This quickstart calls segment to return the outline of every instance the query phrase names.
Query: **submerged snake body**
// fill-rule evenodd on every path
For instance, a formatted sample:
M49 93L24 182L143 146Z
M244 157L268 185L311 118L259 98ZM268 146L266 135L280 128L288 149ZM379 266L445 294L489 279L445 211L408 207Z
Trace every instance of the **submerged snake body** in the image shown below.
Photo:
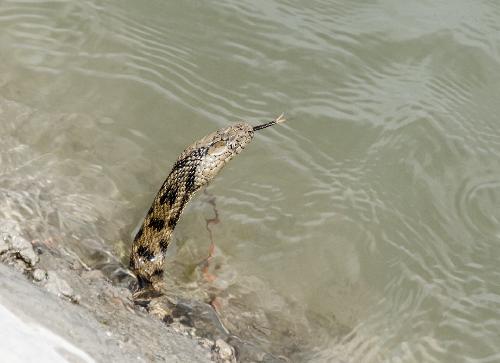
M137 277L140 289L150 286L154 286L162 279L165 255L171 235L186 204L196 192L214 178L225 164L242 151L247 144L252 140L255 130L280 122L280 118L267 124L255 127L243 122L218 130L195 142L184 150L175 163L170 173L158 192L134 240L130 260L130 266Z

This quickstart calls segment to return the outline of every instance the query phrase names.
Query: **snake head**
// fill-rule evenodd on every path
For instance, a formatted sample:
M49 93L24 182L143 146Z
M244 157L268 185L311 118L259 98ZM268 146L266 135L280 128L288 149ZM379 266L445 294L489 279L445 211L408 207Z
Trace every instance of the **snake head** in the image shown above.
M254 133L252 126L244 122L240 122L219 130L213 133L208 145L207 153L203 161L200 165L200 169L205 177L210 179L217 174L224 165L228 163L231 159L242 151L251 141L253 139Z
M250 142L253 138L254 134L253 127L249 124L244 122L240 122L220 129L204 137L187 148L179 158L179 160L197 153L196 174L198 177L196 182L197 187L201 187L215 177L225 164L227 164L231 159L242 151Z

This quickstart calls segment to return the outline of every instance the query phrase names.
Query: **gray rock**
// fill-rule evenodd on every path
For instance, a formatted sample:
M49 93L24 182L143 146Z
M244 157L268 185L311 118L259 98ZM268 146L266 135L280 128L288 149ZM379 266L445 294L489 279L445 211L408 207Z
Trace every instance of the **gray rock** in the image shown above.
M31 243L25 239L19 236L14 236L11 240L11 249L19 254L22 260L28 264L29 266L33 266L37 264L39 260L38 256L35 252L33 248Z
M14 236L10 239L11 241L11 248L16 251L20 251L24 249L28 249L31 247L31 243L29 242L25 239L19 236Z

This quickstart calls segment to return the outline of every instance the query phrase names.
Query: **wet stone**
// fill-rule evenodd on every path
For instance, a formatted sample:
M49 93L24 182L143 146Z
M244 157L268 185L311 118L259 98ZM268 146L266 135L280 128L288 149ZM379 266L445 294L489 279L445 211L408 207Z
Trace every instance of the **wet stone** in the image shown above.
M28 265L33 266L39 261L39 257L34 250L31 243L25 239L19 236L14 236L11 241L11 249L17 252L23 261L27 263Z
M217 339L215 343L215 345L214 349L218 354L220 359L225 362L231 362L236 361L234 355L234 351L233 347L228 344L228 343L221 339Z
M46 271L42 269L35 269L33 272L33 279L36 281L42 281L46 279L47 275Z

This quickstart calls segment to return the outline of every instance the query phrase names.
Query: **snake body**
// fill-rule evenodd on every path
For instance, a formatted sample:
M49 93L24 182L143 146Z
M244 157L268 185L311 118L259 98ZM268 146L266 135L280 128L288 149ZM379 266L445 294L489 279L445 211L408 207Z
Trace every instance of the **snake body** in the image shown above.
M246 122L240 122L218 130L193 143L182 152L174 164L172 169L155 197L151 206L143 222L134 239L130 259L130 268L137 277L139 290L150 287L156 288L163 275L165 254L170 242L170 238L183 210L187 203L199 189L208 183L218 174L222 167L247 146L253 138L255 131L284 121L283 114L275 120L265 124L254 127Z

